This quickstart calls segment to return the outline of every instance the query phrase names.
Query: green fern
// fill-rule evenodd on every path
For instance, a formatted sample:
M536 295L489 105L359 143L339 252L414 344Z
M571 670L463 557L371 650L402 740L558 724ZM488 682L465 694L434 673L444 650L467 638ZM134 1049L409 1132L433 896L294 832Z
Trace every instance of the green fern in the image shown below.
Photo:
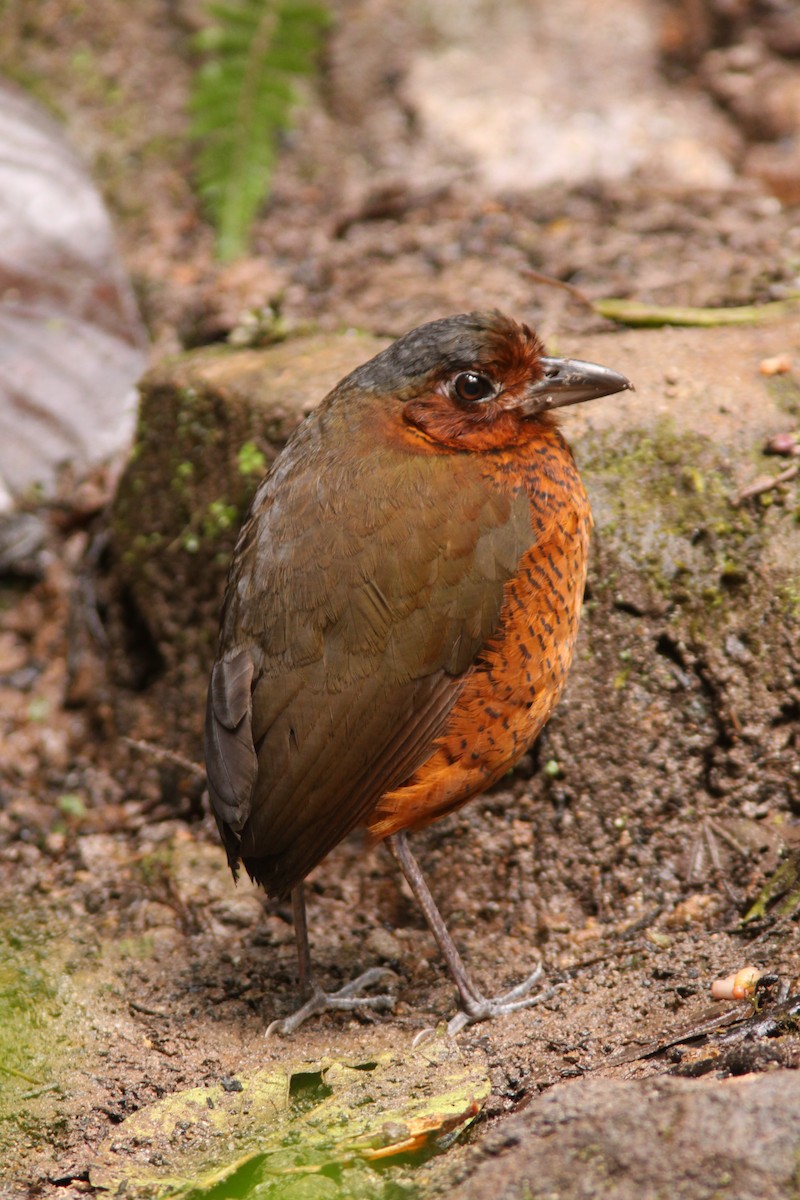
M202 36L201 47L208 57L195 78L192 97L193 133L198 142L197 171L199 191L216 226L218 256L226 262L246 252L250 226L268 192L279 134L289 127L292 107L297 99L295 84L298 77L311 74L329 16L322 6L297 0L229 0L208 5L214 23Z

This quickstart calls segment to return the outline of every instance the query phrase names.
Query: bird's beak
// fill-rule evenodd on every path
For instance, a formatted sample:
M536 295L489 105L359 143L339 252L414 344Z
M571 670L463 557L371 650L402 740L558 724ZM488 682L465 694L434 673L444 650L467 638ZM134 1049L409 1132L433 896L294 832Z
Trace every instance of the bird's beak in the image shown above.
M543 356L540 360L543 374L540 380L528 387L526 397L517 409L526 416L532 416L561 407L572 405L633 388L631 382L618 372L591 362Z

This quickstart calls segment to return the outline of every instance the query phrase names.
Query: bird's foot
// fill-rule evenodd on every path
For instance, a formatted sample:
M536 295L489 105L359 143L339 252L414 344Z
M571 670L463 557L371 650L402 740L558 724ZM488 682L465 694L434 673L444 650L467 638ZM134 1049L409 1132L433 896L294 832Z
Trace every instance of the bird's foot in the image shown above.
M355 1011L365 1008L380 1011L391 1010L394 1004L394 996L390 993L384 993L372 996L362 996L358 994L362 989L370 987L387 975L393 976L394 972L386 968L373 967L334 993L326 993L317 985L313 985L312 993L302 1006L289 1016L271 1022L265 1031L265 1036L269 1037L273 1035L288 1036L294 1033L308 1018L329 1011Z
M449 1036L454 1037L468 1025L511 1013L535 1005L551 993L545 992L530 996L529 992L542 975L542 967L541 962L528 977L505 993L497 997L486 998L472 986L468 992L462 992L463 1008L448 1022L447 1031Z

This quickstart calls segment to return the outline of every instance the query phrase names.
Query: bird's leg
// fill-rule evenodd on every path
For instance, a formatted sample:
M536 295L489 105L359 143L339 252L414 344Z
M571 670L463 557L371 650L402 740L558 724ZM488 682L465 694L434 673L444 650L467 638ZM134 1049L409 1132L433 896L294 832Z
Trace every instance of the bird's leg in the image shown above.
M531 1006L543 997L527 995L541 974L541 964L522 982L498 997L486 998L471 980L461 957L449 933L417 862L410 850L405 832L389 835L386 840L390 851L400 867L413 893L454 980L461 998L463 1009L448 1023L448 1033L453 1036L468 1024L488 1019Z
M303 882L301 882L291 891L291 899L293 924L298 957L298 974L301 998L306 1001L313 992L312 970Z
M314 982L309 944L303 883L299 883L291 892L293 918L298 957L298 971L301 994L304 1004L288 1017L271 1022L265 1032L265 1037L273 1034L290 1035L310 1017L330 1010L351 1011L364 1007L379 1010L392 1009L395 997L388 993L371 996L359 996L359 991L376 983L387 975L394 975L388 968L371 968L334 993L326 993Z
M479 1003L482 999L480 992L474 987L461 957L449 933L420 868L409 847L405 833L390 835L386 840L390 850L401 869L410 887L451 973L466 1008Z

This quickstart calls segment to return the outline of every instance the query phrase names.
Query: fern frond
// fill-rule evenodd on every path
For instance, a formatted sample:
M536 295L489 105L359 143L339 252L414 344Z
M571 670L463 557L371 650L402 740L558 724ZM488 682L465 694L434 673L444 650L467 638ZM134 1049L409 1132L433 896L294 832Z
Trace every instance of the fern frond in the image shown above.
M209 4L208 11L214 22L201 39L207 58L195 78L192 97L193 120L192 131L198 143L197 164L198 188L217 229L217 253L226 262L246 252L250 227L259 208L267 196L279 135L290 126L292 105L297 101L296 80L312 72L329 14L323 6L298 0L230 0Z

